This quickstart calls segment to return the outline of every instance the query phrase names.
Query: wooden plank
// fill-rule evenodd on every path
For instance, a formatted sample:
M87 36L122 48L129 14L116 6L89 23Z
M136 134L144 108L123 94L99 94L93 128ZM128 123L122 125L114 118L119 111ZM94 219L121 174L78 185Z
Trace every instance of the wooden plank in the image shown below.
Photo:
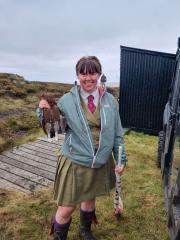
M64 140L65 136L65 134L58 134L58 139L63 140Z
M29 144L24 144L20 146L33 150L43 153L47 155L48 155L47 158L50 154L50 156L55 156L56 152L54 151L53 151L42 149L36 146L33 146Z
M57 141L59 142L52 141L54 142L49 142L48 140L44 139L40 139L35 142L39 142L38 141L46 143L50 146L51 145L55 147L58 147L63 145L63 141Z
M45 141L38 140L34 142L40 144L41 144L41 145L50 147L51 146L57 150L58 150L63 146L60 144L58 145L50 143L49 145L49 143Z
M57 153L60 148L60 145L59 147L55 147L51 145L44 145L41 143L34 142L29 145L40 147L38 148L40 148L51 151L52 152L53 152Z
M41 141L48 142L49 144L60 145L62 145L64 141L64 138L57 141L55 141L49 142L50 141L46 138L37 138Z
M37 166L32 166L27 164L23 162L18 161L14 159L10 158L9 157L0 155L0 162L7 163L18 168L28 171L35 174L43 177L48 179L52 181L54 181L55 174L51 173L47 171L42 170L36 167Z
M15 148L17 149L24 152L28 153L32 155L41 157L46 159L51 160L57 161L57 157L55 156L48 155L41 152L40 152L30 149L23 147L17 147L19 148Z
M39 184L27 179L12 173L8 172L4 170L0 169L0 174L1 178L2 178L23 188L27 190L32 191L36 188L36 189L40 188L40 185Z
M42 170L44 170L48 172L55 173L55 167L49 166L45 165L47 164L41 163L40 163L31 159L24 157L8 151L6 151L1 154L4 156L6 156L12 159L14 159L20 162L22 162L29 165L36 167Z
M52 182L47 179L46 179L43 177L41 177L33 173L31 173L22 169L20 169L11 165L7 163L4 163L0 162L0 169L4 170L11 173L15 174L24 178L26 178L43 186L47 186L51 184Z
M57 141L53 139L51 140L53 141L49 141L46 137L44 140L44 138L40 138L39 141L47 142L48 144L55 145L62 145L64 141L64 139L61 139Z
M60 142L59 144L49 143L45 141L38 140L32 143L37 143L42 145L43 146L48 146L49 148L53 148L57 150L58 148L59 150L62 146L62 145Z
M57 163L57 162L53 160L49 160L38 156L33 155L29 153L27 153L23 151L22 151L19 149L14 148L14 149L11 150L11 152L24 157L27 158L31 159L35 161L43 163L50 166L56 167Z
M0 177L0 192L4 191L3 190L3 189L16 190L26 193L30 193L30 191L19 186Z
M63 140L64 140L65 136L65 134L58 134L58 141ZM37 139L43 139L48 141L48 139L46 135L44 137L40 137Z

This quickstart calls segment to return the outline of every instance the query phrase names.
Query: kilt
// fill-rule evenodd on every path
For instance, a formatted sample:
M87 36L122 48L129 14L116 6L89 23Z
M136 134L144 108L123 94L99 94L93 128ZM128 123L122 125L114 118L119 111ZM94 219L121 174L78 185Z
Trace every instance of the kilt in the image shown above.
M58 160L56 173L54 187L54 199L58 206L70 206L74 207L83 201L95 199L96 197L104 195L109 195L111 190L115 185L115 175L114 171L115 165L113 156L111 156L109 160L105 165L100 168L90 168L79 165L74 163L61 154Z

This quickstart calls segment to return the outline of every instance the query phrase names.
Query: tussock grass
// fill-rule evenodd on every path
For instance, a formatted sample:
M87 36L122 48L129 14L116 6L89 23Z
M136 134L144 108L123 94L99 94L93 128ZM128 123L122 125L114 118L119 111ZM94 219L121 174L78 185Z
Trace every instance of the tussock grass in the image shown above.
M24 107L24 100L22 99L13 99L9 97L0 97L0 103L1 101L0 108L0 113L2 110L2 112L6 111L6 112L16 109Z
M166 215L164 205L161 176L158 168L157 170L155 163L157 148L157 137L150 136L139 133L132 132L125 137L127 155L129 161L124 176L122 177L123 187L124 212L119 222L113 217L113 197L114 191L112 191L111 196L97 198L96 212L99 222L98 226L92 228L97 239L105 240L168 240L168 235L166 221ZM52 186L50 189L43 189L32 194L23 194L15 192L2 190L0 192L0 239L17 240L47 240L51 239L48 234L48 230L51 218L54 214L56 210L56 205L53 200ZM79 209L77 209L73 215L73 221L70 229L69 240L79 240L78 235L77 226L79 222Z
M41 128L40 127L39 122L35 113L36 112L29 111L29 112L21 114L16 116L14 115L10 117L6 118L0 120L0 152L1 152L8 149L13 147L14 146L37 139L37 136L43 136L44 134Z

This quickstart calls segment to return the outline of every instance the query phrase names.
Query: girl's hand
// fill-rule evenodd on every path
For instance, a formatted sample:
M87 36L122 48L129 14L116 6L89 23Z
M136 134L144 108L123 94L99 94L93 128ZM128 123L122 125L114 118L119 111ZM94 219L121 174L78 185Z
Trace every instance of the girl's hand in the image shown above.
M118 175L122 175L124 171L125 167L125 165L120 165L122 166L116 166L115 169L115 173L120 174Z

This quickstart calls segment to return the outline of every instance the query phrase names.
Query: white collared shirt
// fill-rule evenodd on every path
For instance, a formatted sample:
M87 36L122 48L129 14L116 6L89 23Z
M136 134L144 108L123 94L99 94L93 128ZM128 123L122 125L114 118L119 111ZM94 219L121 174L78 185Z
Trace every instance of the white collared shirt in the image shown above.
M93 92L91 94L85 91L84 90L81 86L80 91L81 97L82 97L86 105L87 103L88 105L88 101L87 97L91 95L95 96L94 97L94 100L93 101L96 107L97 107L99 100L99 93L98 88Z

